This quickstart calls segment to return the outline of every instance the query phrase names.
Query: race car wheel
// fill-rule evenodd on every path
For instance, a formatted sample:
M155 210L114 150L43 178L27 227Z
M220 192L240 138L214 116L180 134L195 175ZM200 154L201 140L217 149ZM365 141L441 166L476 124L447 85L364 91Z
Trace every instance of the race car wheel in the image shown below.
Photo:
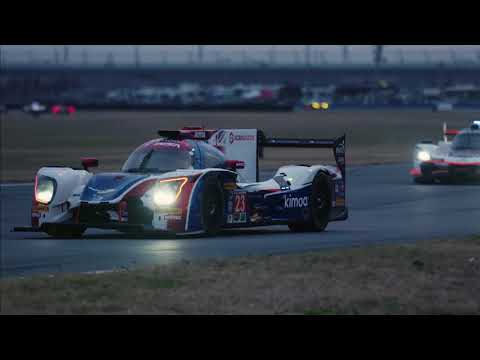
M56 225L52 224L49 224L49 225L45 227L45 232L50 236L57 238L74 238L81 237L84 232L85 232L86 228L82 227L71 228L69 225L69 227L65 227L60 224Z
M211 236L217 234L221 229L224 219L224 200L223 189L219 181L214 177L210 177L205 180L205 187L202 198L202 220L203 228L206 234Z
M421 176L414 177L414 182L418 184L430 184L434 182L434 180L432 174L432 166L427 164L423 164L421 167Z
M317 174L312 183L312 192L309 207L309 221L300 223L289 223L288 225L290 230L296 232L315 231L319 232L325 230L328 224L329 220L331 204L331 193L330 182L326 174L320 173Z

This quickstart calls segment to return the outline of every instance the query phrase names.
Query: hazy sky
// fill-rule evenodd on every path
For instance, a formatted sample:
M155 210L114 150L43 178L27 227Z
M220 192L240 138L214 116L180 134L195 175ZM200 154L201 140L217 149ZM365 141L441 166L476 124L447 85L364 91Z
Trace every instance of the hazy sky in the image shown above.
M274 59L278 62L289 62L302 61L305 51L305 45L204 45L204 61L209 62L226 60L235 61L268 61L274 49ZM389 61L395 61L403 57L406 61L448 61L454 59L466 59L472 61L480 61L480 45L385 45L385 55ZM109 56L117 63L131 63L134 58L134 45L69 45L69 60L73 62L104 63ZM64 45L3 45L1 50L5 62L62 62ZM143 63L168 62L190 62L196 55L197 45L140 45L140 57ZM311 45L312 61L323 62L337 62L342 60L342 45ZM352 62L369 62L372 58L372 45L349 45L348 50L349 56Z

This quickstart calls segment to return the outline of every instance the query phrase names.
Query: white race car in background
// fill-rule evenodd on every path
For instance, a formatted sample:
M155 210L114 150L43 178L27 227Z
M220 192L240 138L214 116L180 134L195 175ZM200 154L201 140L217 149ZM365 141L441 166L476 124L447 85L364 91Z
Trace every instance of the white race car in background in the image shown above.
M22 109L24 112L35 116L49 112L47 106L36 101L34 101L30 104L25 105Z
M444 139L435 144L429 141L424 141L416 145L414 154L413 167L410 172L413 178L416 183L431 183L444 181L449 182L454 182L466 180L480 180L480 121L472 121L470 127L460 130L448 129L445 122L443 127ZM454 136L453 141L449 141L448 136Z

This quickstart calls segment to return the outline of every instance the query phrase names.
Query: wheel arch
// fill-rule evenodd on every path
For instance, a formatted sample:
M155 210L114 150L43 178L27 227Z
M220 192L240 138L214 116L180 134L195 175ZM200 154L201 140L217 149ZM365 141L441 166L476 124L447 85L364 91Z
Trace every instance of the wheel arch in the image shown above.
M196 178L192 187L187 204L187 213L185 223L185 232L197 232L202 230L201 211L201 194L204 188L206 180L209 178L214 177L223 185L226 181L236 181L237 173L223 169L207 169Z

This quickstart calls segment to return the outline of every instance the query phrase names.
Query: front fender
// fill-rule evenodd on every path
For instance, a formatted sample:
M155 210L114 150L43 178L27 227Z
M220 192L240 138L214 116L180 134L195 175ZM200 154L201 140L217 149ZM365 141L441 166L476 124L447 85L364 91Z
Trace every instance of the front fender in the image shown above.
M229 191L226 187L230 184L236 184L236 180L237 174L228 170L216 169L209 169L202 173L195 181L191 189L187 205L187 214L185 224L185 232L198 232L203 230L201 209L202 193L204 189L205 180L207 176L217 176L224 186L224 191Z
M54 196L51 202L47 205L39 203L35 200L35 193L33 198L31 216L32 214L32 226L41 226L43 222L54 223L66 222L72 218L72 213L71 209L78 206L73 195L79 190L83 188L90 178L92 174L84 170L77 170L66 167L43 167L38 171L37 176L41 175L49 177L54 179L56 183L56 188Z

